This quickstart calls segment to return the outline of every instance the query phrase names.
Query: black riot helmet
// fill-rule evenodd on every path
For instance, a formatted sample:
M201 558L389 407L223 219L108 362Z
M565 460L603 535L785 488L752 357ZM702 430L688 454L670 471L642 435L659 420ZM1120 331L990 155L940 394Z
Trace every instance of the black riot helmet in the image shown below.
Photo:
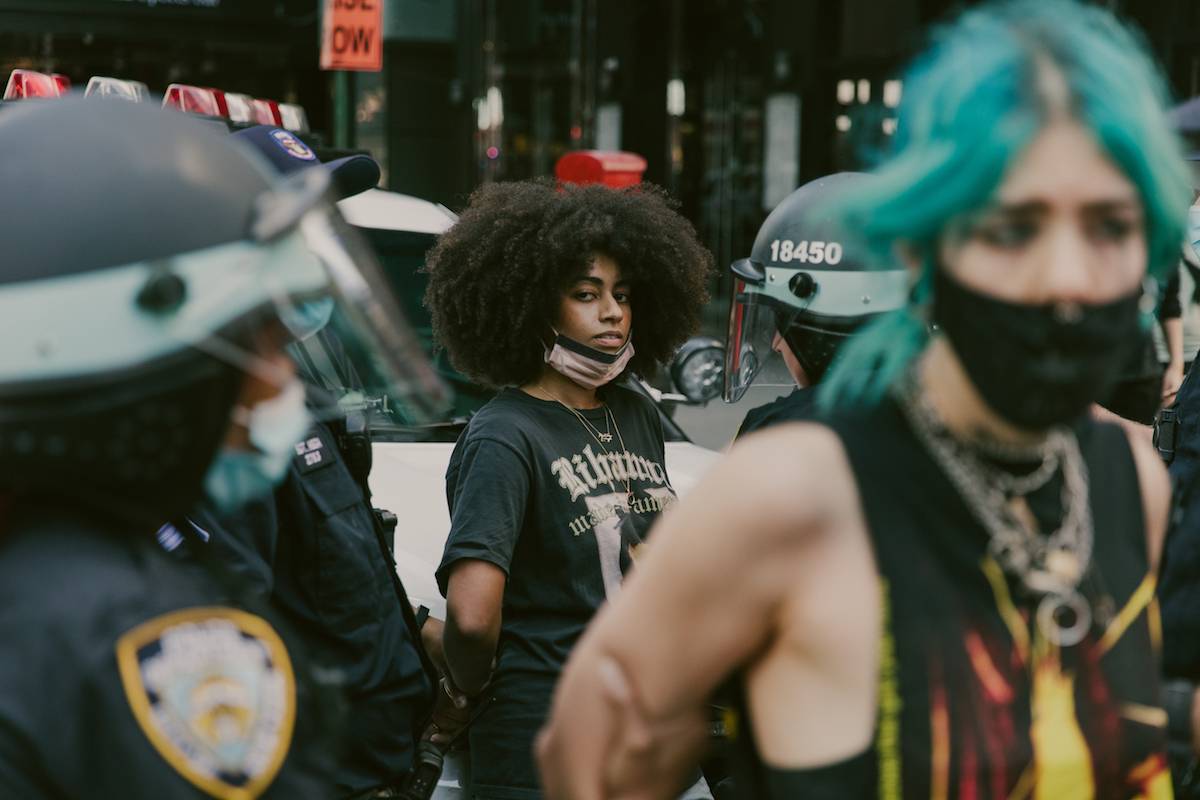
M441 401L438 384L403 362L418 346L394 310L379 273L327 200L328 178L322 170L281 179L255 152L184 114L126 103L71 98L22 104L0 116L0 248L0 333L4 341L0 383L0 499L42 494L56 504L80 505L147 523L173 518L197 501L206 469L224 436L244 376L283 380L251 347L253 337L268 326L286 330L303 322L307 304L333 301L352 350L361 354L375 393L418 412Z
M735 403L751 385L795 385L782 361L772 350L778 334L813 384L821 380L841 343L873 316L903 306L908 289L906 272L901 268L884 270L868 268L865 256L843 235L830 212L830 198L837 193L873 180L866 173L838 173L813 180L791 193L770 213L757 234L750 258L737 260L730 267L734 280L726 355L724 400Z

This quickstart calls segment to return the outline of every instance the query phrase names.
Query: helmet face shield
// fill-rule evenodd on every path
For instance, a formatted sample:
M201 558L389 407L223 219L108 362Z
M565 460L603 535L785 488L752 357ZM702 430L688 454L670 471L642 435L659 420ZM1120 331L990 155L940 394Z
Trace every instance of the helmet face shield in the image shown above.
M784 330L798 312L781 306L752 283L735 276L735 290L731 303L724 375L724 400L731 403L740 400L751 385L791 388L797 384L777 347L787 345L776 341L782 325Z
M411 425L436 420L450 402L450 392L433 370L413 329L409 326L372 251L359 234L334 211L324 207L308 212L298 228L309 249L315 254L329 277L329 293L315 301L292 305L282 317L297 339L292 352L311 381L328 390L337 403L335 408L314 408L314 413L336 418L352 410L363 410L399 425ZM325 321L317 336L311 326ZM297 328L296 319L309 328Z

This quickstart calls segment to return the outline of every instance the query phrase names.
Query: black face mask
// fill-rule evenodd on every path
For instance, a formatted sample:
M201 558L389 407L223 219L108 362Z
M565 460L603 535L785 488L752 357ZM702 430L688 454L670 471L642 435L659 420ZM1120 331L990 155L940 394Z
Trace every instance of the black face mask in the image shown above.
M1063 307L1055 305L1028 305L1007 302L970 290L938 268L934 283L933 320L945 334L986 405L1011 424L1029 430L1042 430L1056 424L1069 422L1084 413L1092 403L1103 399L1119 378L1131 345L1139 341L1139 291L1102 305L1080 305L1064 314Z

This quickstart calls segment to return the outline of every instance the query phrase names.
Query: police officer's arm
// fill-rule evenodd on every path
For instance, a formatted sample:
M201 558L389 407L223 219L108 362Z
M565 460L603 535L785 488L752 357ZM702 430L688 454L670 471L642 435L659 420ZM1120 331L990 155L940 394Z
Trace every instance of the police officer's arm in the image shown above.
M1137 469L1145 516L1146 540L1151 571L1157 574L1168 525L1171 501L1171 487L1167 473L1156 451L1143 438L1127 430ZM1169 718L1169 729L1173 738L1180 740L1186 738L1186 730L1190 727L1192 749L1200 756L1200 689L1184 681L1172 681L1167 684L1164 702Z
M494 564L482 560L465 559L456 563L450 573L447 596L447 617L443 632L444 655L450 676L456 686L469 697L477 694L487 685L500 632L502 603L507 577L504 571Z
M774 642L792 605L788 595L807 570L818 569L842 517L859 511L841 445L829 430L808 425L791 425L746 438L659 524L642 559L616 599L600 613L575 650L558 685L550 720L538 743L538 756L547 797L585 800L671 797L703 748L706 701L722 680Z

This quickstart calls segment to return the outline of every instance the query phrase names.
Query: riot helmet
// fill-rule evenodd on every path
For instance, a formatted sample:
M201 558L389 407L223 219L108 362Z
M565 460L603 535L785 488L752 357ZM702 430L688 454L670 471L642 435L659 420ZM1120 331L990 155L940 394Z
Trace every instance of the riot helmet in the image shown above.
M811 181L793 192L770 213L758 232L749 258L741 259L729 266L734 278L726 352L724 400L737 402L753 382L762 385L796 386L785 359L774 350L777 343L793 355L811 384L820 381L841 344L874 315L904 306L909 282L904 269L872 269L856 244L845 237L830 212L830 199L834 194L872 180L866 173L837 173Z
M282 178L254 151L180 113L131 104L73 98L8 108L0 119L0 146L7 155L0 163L0 241L9 255L0 260L0 330L6 343L0 369L0 495L46 495L59 504L79 505L154 524L186 511L199 497L204 474L230 423L234 403L246 374L271 380L270 364L257 357L250 342L266 325L288 330L303 323L305 303L332 296L345 340L376 401L401 405L414 417L432 413L446 398L388 293L377 264L328 201L329 175L319 170ZM339 413L332 407L313 409L316 415Z

